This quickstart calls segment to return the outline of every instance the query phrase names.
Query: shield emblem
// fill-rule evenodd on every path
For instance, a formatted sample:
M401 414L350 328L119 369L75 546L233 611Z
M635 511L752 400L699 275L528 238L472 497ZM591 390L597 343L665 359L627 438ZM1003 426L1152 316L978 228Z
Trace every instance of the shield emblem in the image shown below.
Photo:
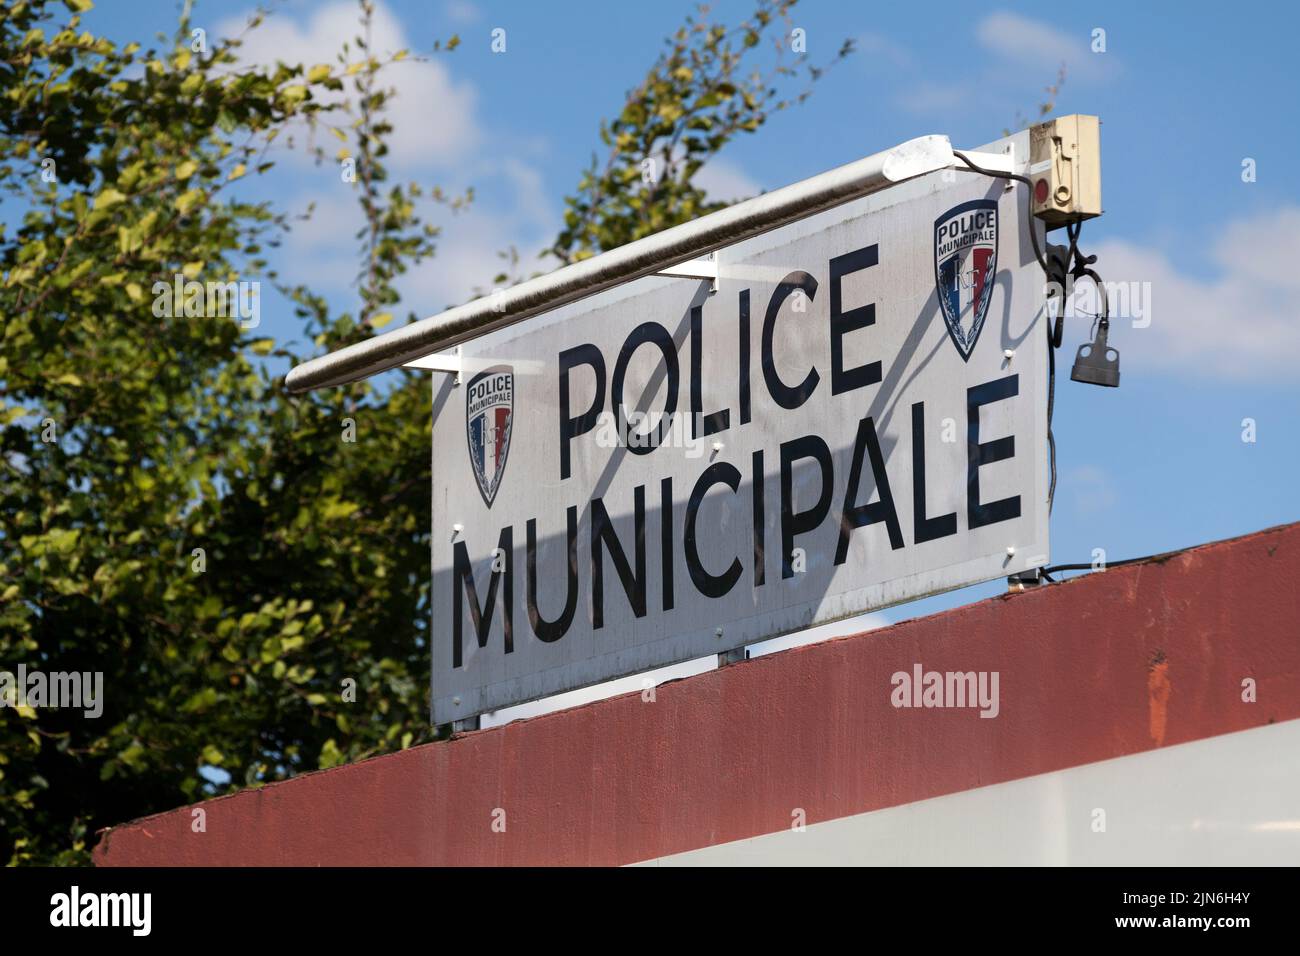
M500 487L510 446L513 411L513 371L511 367L503 365L483 370L469 381L466 393L467 438L470 461L481 494L486 505L490 508Z
M984 325L994 285L997 260L998 206L995 200L981 199L964 203L949 210L934 222L934 255L937 296L950 337L964 361L968 361Z

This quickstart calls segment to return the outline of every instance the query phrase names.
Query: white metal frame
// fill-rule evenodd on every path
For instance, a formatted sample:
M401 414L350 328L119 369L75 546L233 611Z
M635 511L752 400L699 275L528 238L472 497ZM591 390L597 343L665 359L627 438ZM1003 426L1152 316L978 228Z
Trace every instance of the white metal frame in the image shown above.
M726 246L927 173L958 165L947 136L933 135L916 138L895 147L663 231L384 334L303 363L288 372L285 388L294 393L356 381L407 364L457 373L461 371L454 357L435 358L430 365L426 358L474 338L637 278L658 274L717 280L717 261L699 258ZM995 158L1009 164L1009 156Z

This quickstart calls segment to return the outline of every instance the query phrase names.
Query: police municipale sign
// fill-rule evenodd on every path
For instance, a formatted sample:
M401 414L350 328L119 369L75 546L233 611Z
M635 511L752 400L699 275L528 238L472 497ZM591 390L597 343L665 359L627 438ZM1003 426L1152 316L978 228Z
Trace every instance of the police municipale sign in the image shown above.
M716 292L705 279L646 277L474 340L463 347L463 377L435 379L433 409L433 721L443 723L647 669L729 650L788 632L1039 566L1048 562L1046 356L1043 281L1025 230L1024 194L995 179L950 170L926 175L720 250Z

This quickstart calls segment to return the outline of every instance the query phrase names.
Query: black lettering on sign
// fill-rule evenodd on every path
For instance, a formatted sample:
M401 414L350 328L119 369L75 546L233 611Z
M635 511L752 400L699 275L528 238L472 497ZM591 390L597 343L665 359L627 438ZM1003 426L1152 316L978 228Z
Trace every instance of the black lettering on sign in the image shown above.
M544 642L552 643L563 637L571 625L576 611L578 591L577 536L577 507L570 506L566 513L567 535L567 579L565 603L559 618L548 622L542 617L538 606L537 591L537 538L536 519L528 519L526 526L526 591L528 616L534 634Z
M793 410L804 404L814 391L820 379L817 370L813 367L801 382L794 386L787 385L781 380L777 371L773 349L776 318L784 301L797 290L801 290L810 302L814 299L817 287L816 279L806 272L796 271L786 276L776 288L768 304L762 332L762 366L767 387L774 401L784 409Z
M640 455L648 454L660 445L677 407L680 372L676 348L668 330L658 323L652 321L640 324L627 338L620 351L611 382L611 410L614 415L620 439L630 452ZM650 342L660 349L667 372L667 396L663 416L648 433L629 436L626 412L624 406L624 383L629 362L638 347Z
M984 465L1015 457L1014 434L981 444L979 430L979 409L984 405L1016 396L1018 392L1018 375L1011 375L967 389L968 435L968 519L972 529L1019 517L1021 513L1020 496L1016 495L986 504L980 504L979 468Z
M703 355L702 306L695 306L690 309L691 323L691 384L692 438L701 437L701 424L703 436L711 435L728 429L730 424L729 408L705 415L703 411L703 400L702 361Z
M453 590L453 669L462 666L463 596L468 596L470 613L479 649L486 647L495 610L499 579L504 576L503 613L504 653L513 653L513 527L507 526L500 531L498 547L505 557L505 569L501 572L491 572L485 605L479 605L473 570L465 543L460 540L454 543L452 584Z
M560 352L559 359L560 461L560 476L562 481L571 476L571 458L570 443L572 439L591 430L597 424L598 414L604 403L606 371L602 353L594 344L584 344ZM596 391L591 406L584 414L574 417L570 416L571 399L569 385L569 373L571 369L580 365L590 366L595 373Z
M782 568L782 578L787 579L796 574L791 563L795 536L815 530L828 515L832 497L833 467L829 449L823 439L815 435L809 435L783 443L780 447ZM798 513L793 510L793 467L795 462L808 457L818 463L821 481L818 500L812 508Z
M882 381L882 363L877 361L846 370L843 364L843 336L871 325L875 324L875 305L872 303L844 312L842 308L842 277L878 264L878 243L830 259L830 316L832 375L832 395L837 395Z
M762 450L752 452L752 483L753 551L754 588L765 585L765 511L764 488L764 456Z
M689 499L686 512L684 546L686 564L692 581L701 594L711 598L720 598L729 592L741 575L743 567L738 557L734 558L726 570L721 575L713 575L704 568L699 555L696 527L698 511L710 487L716 484L725 484L734 492L738 492L742 474L728 462L718 462L708 467L696 482Z
M750 290L746 289L739 292L739 360L738 365L740 422L745 425L751 421L750 360L751 339L750 326Z
M912 405L912 430L914 543L920 543L955 534L957 529L955 512L930 518L926 516L927 499L924 402L917 402Z
M511 384L513 376L503 373L483 378L471 385L468 397L468 403L471 407L486 396L499 393L512 394Z
M858 528L884 521L892 550L903 548L904 543L884 464L883 457L872 417L861 419L858 427L849 479L846 491L834 564L838 566L846 561L851 533ZM877 502L856 506L861 478L864 451L869 456L874 480L879 497Z
M591 550L593 630L604 627L604 571L603 551L607 549L624 590L636 617L645 617L646 611L645 487L639 484L634 490L634 535L635 573L629 563L626 554L615 533L610 518L601 498L593 499L591 503Z
M662 599L663 611L671 610L674 606L674 503L671 477L661 478L661 559Z

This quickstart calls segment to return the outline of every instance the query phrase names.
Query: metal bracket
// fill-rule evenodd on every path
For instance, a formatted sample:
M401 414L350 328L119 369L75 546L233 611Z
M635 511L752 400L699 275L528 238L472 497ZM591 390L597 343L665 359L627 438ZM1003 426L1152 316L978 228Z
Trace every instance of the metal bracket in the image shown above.
M996 172L1013 173L1017 172L1013 143L1008 143L1004 152L986 152L971 150L961 150L964 154L977 165L985 169ZM953 168L959 169L969 169L959 159L953 163ZM1014 188L1014 183L1008 181L1008 188Z
M1008 592L1015 592L1027 590L1038 586L1044 583L1039 568L1035 567L1033 569L1015 573L1007 577Z
M454 383L457 387L462 383L463 362L461 345L457 345L451 352L437 353L426 355L405 363L405 367L418 368L427 370L454 373Z
M452 733L455 734L481 730L481 715L474 716L452 721Z
M706 257L687 261L658 271L654 274L661 276L694 278L710 280L709 294L717 293L718 284L718 263L714 253L709 253Z
M283 385L291 393L352 382L398 367L426 353L443 351L456 342L466 341L490 329L495 331L660 270L664 267L728 247L841 204L886 190L895 184L954 165L951 144L946 136L932 135L918 138L810 178L738 203L634 241L478 299L290 368Z
M748 652L745 646L718 653L718 667L721 667L740 662L748 659Z

